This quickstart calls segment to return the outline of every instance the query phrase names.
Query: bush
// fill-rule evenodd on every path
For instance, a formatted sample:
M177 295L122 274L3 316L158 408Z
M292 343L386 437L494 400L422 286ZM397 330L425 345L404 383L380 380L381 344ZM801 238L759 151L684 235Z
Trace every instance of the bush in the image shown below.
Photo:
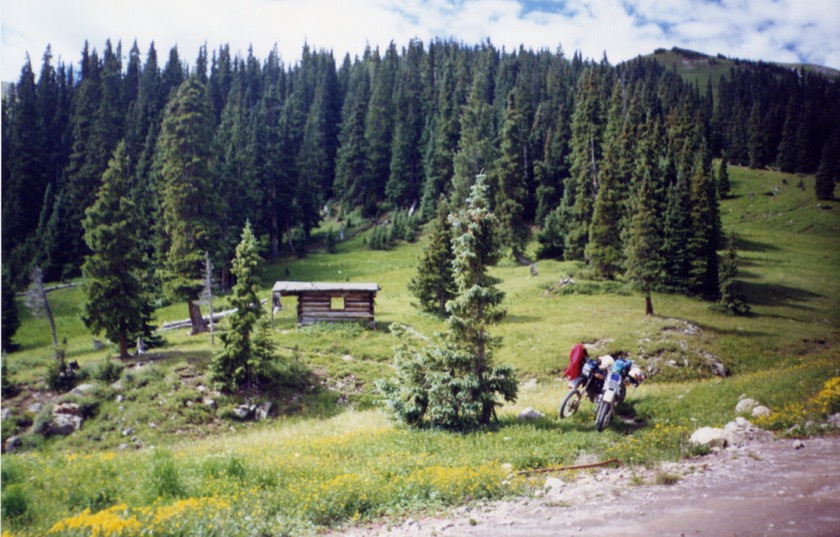
M76 370L68 364L65 359L65 349L61 347L55 349L55 361L51 362L47 369L45 381L48 388L59 393L64 393L73 389L78 381Z
M2 495L2 515L4 519L25 519L29 511L29 500L23 488L19 485L15 484L4 488Z
M109 384L117 381L122 374L124 367L122 364L107 359L95 365L92 376L96 379Z

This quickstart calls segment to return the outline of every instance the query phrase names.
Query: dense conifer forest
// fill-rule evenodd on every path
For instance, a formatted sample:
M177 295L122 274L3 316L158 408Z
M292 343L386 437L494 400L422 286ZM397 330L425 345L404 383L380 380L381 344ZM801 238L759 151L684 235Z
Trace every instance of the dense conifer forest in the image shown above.
M726 194L728 163L823 175L831 183L822 196L832 196L840 158L840 86L837 80L811 72L742 61L715 86L696 87L652 59L639 58L617 65L547 50L499 50L488 42L474 47L453 41L411 42L336 60L331 52L303 46L301 57L286 65L274 51L266 58L232 55L228 46L202 51L190 65L174 47L162 58L152 43L144 55L135 41L127 55L108 41L100 52L85 44L78 64L56 63L48 46L38 71L27 61L2 103L2 241L4 280L22 289L36 265L49 281L80 275L91 250L92 226L124 226L115 235L131 239L130 253L149 293L195 299L207 251L219 273L227 274L242 230L249 221L266 257L301 252L327 210L336 215L360 209L363 218L378 219L390 211L415 207L422 220L432 220L444 199L452 210L462 208L477 174L486 173L492 207L501 222L505 252L521 257L530 238L538 237L540 256L586 261L601 278L625 274L640 286L713 298L718 292L718 250L724 246L717 201ZM96 204L109 180L116 183L126 204Z

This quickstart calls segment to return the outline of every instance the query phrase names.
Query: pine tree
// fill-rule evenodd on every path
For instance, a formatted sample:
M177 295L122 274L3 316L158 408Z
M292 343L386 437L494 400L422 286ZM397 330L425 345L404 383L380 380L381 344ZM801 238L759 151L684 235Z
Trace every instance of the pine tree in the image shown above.
M236 283L233 288L230 304L237 311L228 317L230 328L219 336L224 347L214 358L211 369L213 379L226 390L233 391L243 388L256 388L266 369L271 356L265 356L261 353L255 353L252 336L257 323L263 315L258 295L260 286L259 271L260 260L256 241L249 222L245 224L242 234L242 239L236 249L232 272L236 278Z
M419 201L422 184L421 140L424 121L423 111L421 69L424 57L422 42L415 39L410 42L397 81L395 92L395 124L388 181L385 186L385 193L388 199L397 206Z
M452 263L454 256L452 249L452 234L451 225L448 220L448 209L444 199L438 201L437 212L437 217L422 258L418 266L417 273L409 283L408 289L420 302L420 307L424 311L442 316L446 315L446 303L455 297L456 288L454 280Z
M586 245L589 235L589 227L594 207L594 201L599 183L599 172L598 163L601 158L604 119L600 97L602 92L600 76L597 69L593 67L586 70L579 80L571 128L570 156L571 176L566 182L563 203L568 210L566 214L570 217L564 255L567 260L583 260Z
M525 218L528 192L526 162L524 162L525 148L525 132L524 118L518 110L513 91L508 95L508 102L501 134L501 144L499 157L495 163L493 173L496 177L498 187L495 203L495 212L500 221L500 239L503 246L509 248L514 257L519 256L524 251L529 235L529 228Z
M364 179L364 208L365 216L374 216L376 209L376 201L384 197L385 187L390 171L391 149L394 127L394 104L393 99L399 60L395 46L392 42L381 61L377 50L373 53L372 63L374 70L371 83L371 94L365 124L365 143L367 147L367 161Z
M120 359L128 357L129 339L142 333L144 328L144 312L152 305L145 283L147 261L140 247L140 221L136 217L136 207L131 196L129 164L124 144L120 142L104 175L94 203L87 211L83 226L85 230L84 239L91 251L81 268L86 280L87 301L83 318L85 325L95 333L103 331L110 340L118 342Z
M737 279L738 268L737 263L736 240L734 233L730 233L728 237L726 253L721 262L719 274L720 280L719 284L720 292L720 297L718 302L718 306L720 310L729 315L748 315L750 311L750 307L746 300L746 296L740 283Z
M341 130L339 135L340 145L337 156L336 175L334 188L338 197L351 205L359 204L364 202L364 186L363 179L366 167L366 161L367 149L365 137L365 124L370 96L370 79L366 66L358 65L351 68L348 93L344 101L342 116Z
M2 275L2 286L0 286L0 291L2 295L0 302L2 302L2 329L0 333L2 336L2 345L0 348L3 354L17 350L17 345L13 339L16 332L20 325L20 321L14 289L11 279L8 274L8 270L4 268Z
M815 175L816 182L815 186L816 192L816 196L818 200L833 200L835 188L838 181L840 181L840 131L830 138L826 143L823 149L819 167Z
M191 77L180 86L166 108L158 142L158 154L162 184L159 192L163 241L161 254L163 261L162 277L165 291L170 297L188 301L193 334L205 331L207 327L195 302L202 287L201 275L205 251L213 251L212 240L215 235L215 221L219 208L212 165L212 112L206 88L197 78Z
M635 211L631 219L625 251L626 257L626 276L636 289L642 292L645 298L645 315L654 315L651 293L663 280L663 267L661 231L655 203L654 180L649 169L644 173L636 199Z
M496 151L494 145L495 135L494 118L492 106L492 79L494 51L490 48L481 52L476 62L475 71L468 99L462 111L460 120L461 132L457 151L453 159L453 170L451 200L453 208L463 207L470 194L471 187L477 174L489 169L496 157ZM491 199L494 195L494 189L490 188Z
M514 370L508 366L493 365L493 350L500 345L499 339L490 335L488 329L504 317L505 311L501 305L504 294L494 286L499 281L487 274L488 267L497 262L500 257L497 234L498 221L488 207L487 188L483 176L479 176L472 189L467 209L449 217L456 237L453 247L455 253L454 270L458 295L446 305L450 315L446 322L447 330L442 341L430 341L405 326L393 325L392 330L400 340L395 357L396 379L377 381L377 386L386 398L386 402L397 418L410 425L428 425L453 430L463 430L488 424L494 415L498 396L507 401L516 401L518 388Z
M724 154L719 164L717 178L717 188L718 194L721 199L725 199L730 193L731 186L728 168L729 165L728 160L728 156Z
M627 195L627 186L631 177L633 151L638 125L635 117L631 118L626 112L627 106L627 89L625 83L616 80L613 90L608 122L605 131L605 149L598 176L599 182L589 229L589 237L585 249L585 257L601 278L613 279L620 269L623 259L621 236L621 225L624 215L624 207Z

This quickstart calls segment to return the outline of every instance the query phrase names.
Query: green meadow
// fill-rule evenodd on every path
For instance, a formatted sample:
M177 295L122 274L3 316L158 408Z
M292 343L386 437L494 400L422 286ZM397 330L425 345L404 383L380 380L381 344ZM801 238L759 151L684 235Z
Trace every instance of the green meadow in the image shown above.
M367 228L356 225L334 253L314 251L302 259L287 259L264 268L264 299L276 280L377 282L381 287L376 303L376 330L346 324L296 328L295 299L288 299L271 322L281 358L302 372L269 394L249 396L250 403L272 400L272 419L256 422L238 421L231 411L246 398L215 393L203 376L214 351L209 335L190 336L184 331L165 331L166 346L113 368L113 346L94 351L92 336L80 321L85 297L81 286L49 292L60 340L66 338L67 358L78 362L92 388L84 394L47 395L43 379L53 354L47 322L20 308L22 325L15 338L22 349L5 357L6 376L22 390L2 403L13 414L3 421L3 439L20 435L25 449L2 457L2 535L307 535L332 527L389 517L393 519L478 500L531 494L543 484L527 470L573 464L582 453L644 466L698 454L686 440L698 426L721 426L733 419L736 402L745 393L774 411L756 423L783 436L816 432L823 417L840 409L840 203L814 201L814 178L731 167L732 196L720 203L724 231L737 233L740 274L753 314L745 317L725 316L700 299L664 294L653 295L656 316L644 316L644 299L620 282L598 282L583 264L540 260L536 277L527 268L507 259L492 270L506 294L507 317L493 332L504 340L494 359L516 366L520 382L518 402L501 407L497 421L486 429L461 434L402 428L382 411L372 381L389 375L395 339L387 329L392 322L406 323L428 335L444 327L438 318L417 312L406 288L426 241L399 244L389 251L371 251L364 244ZM615 420L603 434L595 431L592 405L586 402L572 419L558 420L557 408L567 388L560 376L572 345L583 340L600 353L626 351L652 373L639 389L630 389L623 414L633 419ZM76 401L89 415L81 429L67 437L45 438L34 432L54 402ZM158 309L158 322L187 318L186 304L173 304ZM723 379L711 373L709 356L721 361L731 373ZM545 415L527 423L516 417L527 406ZM206 396L214 398L214 407L201 403ZM222 296L213 309L226 307Z

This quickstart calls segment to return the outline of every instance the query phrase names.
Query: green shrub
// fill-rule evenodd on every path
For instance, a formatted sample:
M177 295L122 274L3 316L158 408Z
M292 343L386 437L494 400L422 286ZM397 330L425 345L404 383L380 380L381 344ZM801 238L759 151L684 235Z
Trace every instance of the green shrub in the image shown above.
M64 393L74 388L79 379L75 370L66 363L65 356L65 350L63 347L55 348L55 360L50 363L47 369L45 381L48 388L59 393Z
M18 484L14 484L4 488L2 495L2 515L4 519L25 519L29 513L29 500L22 486Z
M123 364L107 359L95 365L92 377L96 379L109 384L117 381L121 376L124 368Z

